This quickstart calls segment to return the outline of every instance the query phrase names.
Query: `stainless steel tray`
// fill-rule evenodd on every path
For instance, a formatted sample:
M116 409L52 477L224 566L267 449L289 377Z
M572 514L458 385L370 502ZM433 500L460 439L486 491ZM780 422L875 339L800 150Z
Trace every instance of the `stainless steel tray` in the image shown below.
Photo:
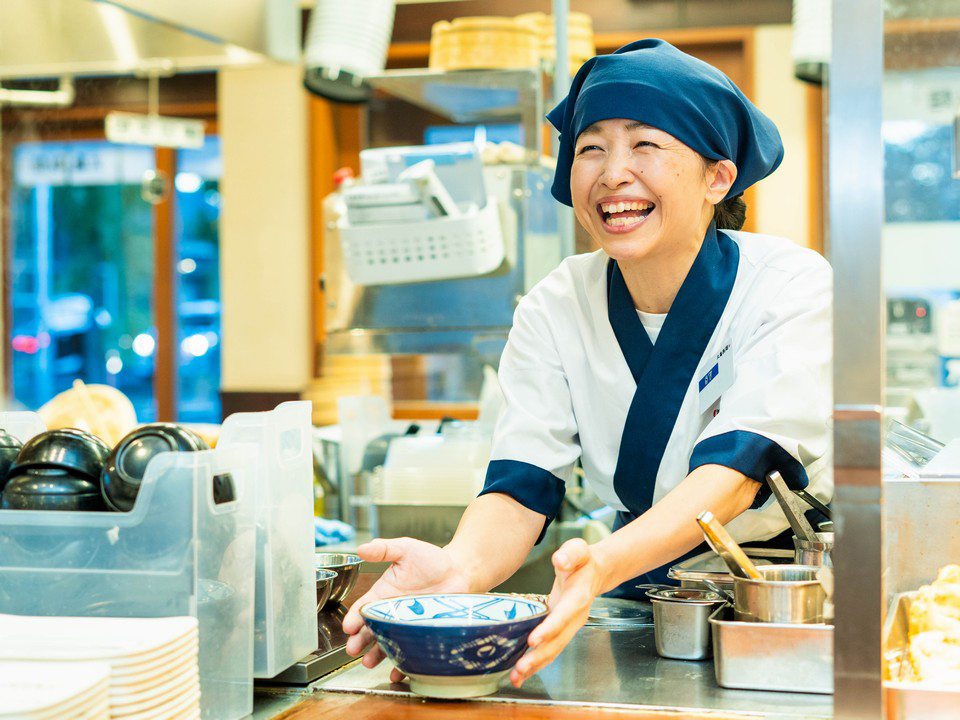
M702 589L709 589L702 581L707 580L733 592L733 580L724 561L716 553L711 550L689 558L671 567L667 573L668 578L680 581L681 587L694 587ZM794 551L791 549L742 547L744 551L756 565L779 563L789 563L794 561Z
M919 718L926 720L955 720L960 712L960 690L915 682L907 679L909 666L907 658L909 634L908 613L915 591L895 595L884 629L884 641L885 673L884 682L888 720L900 720Z
M824 624L782 624L733 621L730 606L721 606L709 618L712 631L715 676L718 684L725 688L831 694L833 690L833 626Z

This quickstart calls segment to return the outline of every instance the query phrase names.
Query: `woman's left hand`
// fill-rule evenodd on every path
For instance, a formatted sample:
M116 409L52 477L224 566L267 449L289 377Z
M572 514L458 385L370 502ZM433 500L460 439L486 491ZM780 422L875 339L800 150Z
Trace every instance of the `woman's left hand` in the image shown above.
M556 575L548 602L550 612L544 621L531 632L528 641L530 648L521 658L511 672L510 681L518 689L526 680L555 659L586 621L591 604L601 590L601 571L592 547L578 537L566 542L553 554L552 559Z

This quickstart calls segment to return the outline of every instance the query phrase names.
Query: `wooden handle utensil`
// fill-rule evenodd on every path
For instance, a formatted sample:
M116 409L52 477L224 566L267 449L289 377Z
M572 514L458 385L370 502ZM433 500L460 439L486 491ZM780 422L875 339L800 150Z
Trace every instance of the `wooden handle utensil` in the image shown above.
M746 578L762 579L761 575L752 562L710 511L703 511L696 518L709 544L725 562L733 575Z

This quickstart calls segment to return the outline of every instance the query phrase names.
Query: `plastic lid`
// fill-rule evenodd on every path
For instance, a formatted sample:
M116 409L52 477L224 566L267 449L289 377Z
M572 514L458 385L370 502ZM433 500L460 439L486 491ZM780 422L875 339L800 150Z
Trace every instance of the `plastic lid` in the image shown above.
M341 167L334 172L333 177L334 186L338 187L346 180L354 178L354 173L351 167Z

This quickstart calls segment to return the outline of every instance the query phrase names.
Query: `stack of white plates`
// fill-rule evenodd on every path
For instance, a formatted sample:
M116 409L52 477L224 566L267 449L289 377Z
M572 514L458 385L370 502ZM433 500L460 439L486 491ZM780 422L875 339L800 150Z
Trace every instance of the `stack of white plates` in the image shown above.
M200 690L197 660L198 650L197 620L191 617L153 618L145 619L133 618L37 617L0 615L0 661L37 661L61 663L88 663L92 661L109 665L109 717L127 720L144 720L200 717Z
M64 718L74 718L87 720L105 720L110 717L109 688L110 666L100 663L73 663L0 661L0 720L60 720Z

